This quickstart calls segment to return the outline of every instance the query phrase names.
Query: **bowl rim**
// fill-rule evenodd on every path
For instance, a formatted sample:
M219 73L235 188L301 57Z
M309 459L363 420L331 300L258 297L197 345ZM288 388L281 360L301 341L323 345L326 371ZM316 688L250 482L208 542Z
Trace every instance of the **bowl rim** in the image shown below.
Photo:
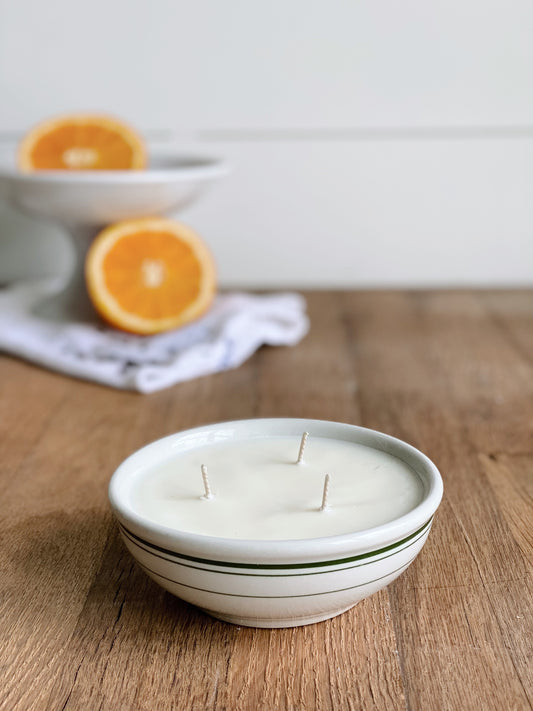
M288 563L338 559L348 555L360 554L380 550L429 528L443 495L443 484L441 475L435 464L422 452L406 442L390 435L368 428L341 422L303 418L254 418L213 423L180 431L155 440L134 451L117 468L109 481L108 496L112 509L122 528L147 543L186 556L197 557L203 561L229 561L239 563ZM291 436L304 431L315 431L315 436L348 441L374 447L399 458L411 466L423 480L425 491L421 502L409 512L391 521L369 529L323 537L300 539L244 539L217 537L184 531L158 524L141 516L129 505L124 495L128 490L128 480L143 467L138 462L153 452L168 452L182 440L206 435L222 428L228 433L227 440L238 438L243 432L258 438L273 436Z
M75 185L108 186L125 184L129 185L159 183L193 180L195 181L210 180L224 176L230 172L230 164L223 158L202 153L188 152L176 152L168 150L154 151L154 158L164 160L168 163L153 166L149 165L146 169L124 170L101 170L83 171L55 170L21 171L15 166L0 164L0 178L10 181L26 183L48 183L64 185Z

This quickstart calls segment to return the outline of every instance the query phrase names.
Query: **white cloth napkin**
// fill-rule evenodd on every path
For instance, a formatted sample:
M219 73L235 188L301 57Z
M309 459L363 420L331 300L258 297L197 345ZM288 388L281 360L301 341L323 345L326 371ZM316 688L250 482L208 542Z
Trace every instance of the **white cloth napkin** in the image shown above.
M0 349L57 371L117 388L149 393L189 379L237 367L247 359L262 345L293 345L299 342L308 331L309 323L305 311L305 300L297 294L254 295L235 293L218 296L209 312L195 323L174 331L147 337L126 334L97 323L47 320L33 313L34 307L57 289L57 280L47 280L16 285L0 291Z

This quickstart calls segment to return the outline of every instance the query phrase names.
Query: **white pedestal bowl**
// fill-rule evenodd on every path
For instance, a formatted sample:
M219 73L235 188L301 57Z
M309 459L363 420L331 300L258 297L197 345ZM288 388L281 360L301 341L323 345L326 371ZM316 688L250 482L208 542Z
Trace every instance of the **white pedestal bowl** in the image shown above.
M94 320L95 316L86 291L83 271L85 256L93 238L104 226L120 220L146 216L174 214L196 201L210 184L228 172L227 164L217 158L194 154L179 154L166 152L154 156L149 169L142 171L43 171L24 173L11 166L0 167L0 196L23 213L61 225L70 236L76 252L75 265L69 281L64 289L39 306L39 316L53 319Z

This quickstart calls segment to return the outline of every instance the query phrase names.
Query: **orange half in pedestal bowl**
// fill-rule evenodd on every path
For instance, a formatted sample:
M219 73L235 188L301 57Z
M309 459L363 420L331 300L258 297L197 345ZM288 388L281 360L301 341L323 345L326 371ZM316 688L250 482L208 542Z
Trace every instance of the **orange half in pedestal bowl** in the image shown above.
M74 114L46 120L35 127L27 134L19 145L17 166L24 172L43 170L67 170L76 171L145 169L147 160L144 141L135 130L122 121L108 116L95 114Z

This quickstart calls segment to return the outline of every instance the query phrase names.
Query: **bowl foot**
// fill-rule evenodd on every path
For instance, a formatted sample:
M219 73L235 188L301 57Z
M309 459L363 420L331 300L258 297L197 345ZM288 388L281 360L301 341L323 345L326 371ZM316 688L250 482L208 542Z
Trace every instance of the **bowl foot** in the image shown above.
M245 617L237 615L229 615L221 614L215 611L204 608L199 608L214 618L236 625L249 627L276 629L277 628L288 628L314 624L332 618L345 612L352 608L357 603L351 603L350 605L333 611L329 611L302 617L270 618Z
M33 307L33 314L44 320L62 322L68 321L96 323L100 322L96 312L90 300L85 283L85 260L87 252L94 238L99 231L99 227L90 225L63 225L71 241L73 248L73 265L70 278L61 291L57 291L38 304Z
M71 281L66 288L51 295L33 306L32 313L39 318L46 321L51 321L60 323L69 322L94 323L102 323L90 301L83 282L77 281Z

